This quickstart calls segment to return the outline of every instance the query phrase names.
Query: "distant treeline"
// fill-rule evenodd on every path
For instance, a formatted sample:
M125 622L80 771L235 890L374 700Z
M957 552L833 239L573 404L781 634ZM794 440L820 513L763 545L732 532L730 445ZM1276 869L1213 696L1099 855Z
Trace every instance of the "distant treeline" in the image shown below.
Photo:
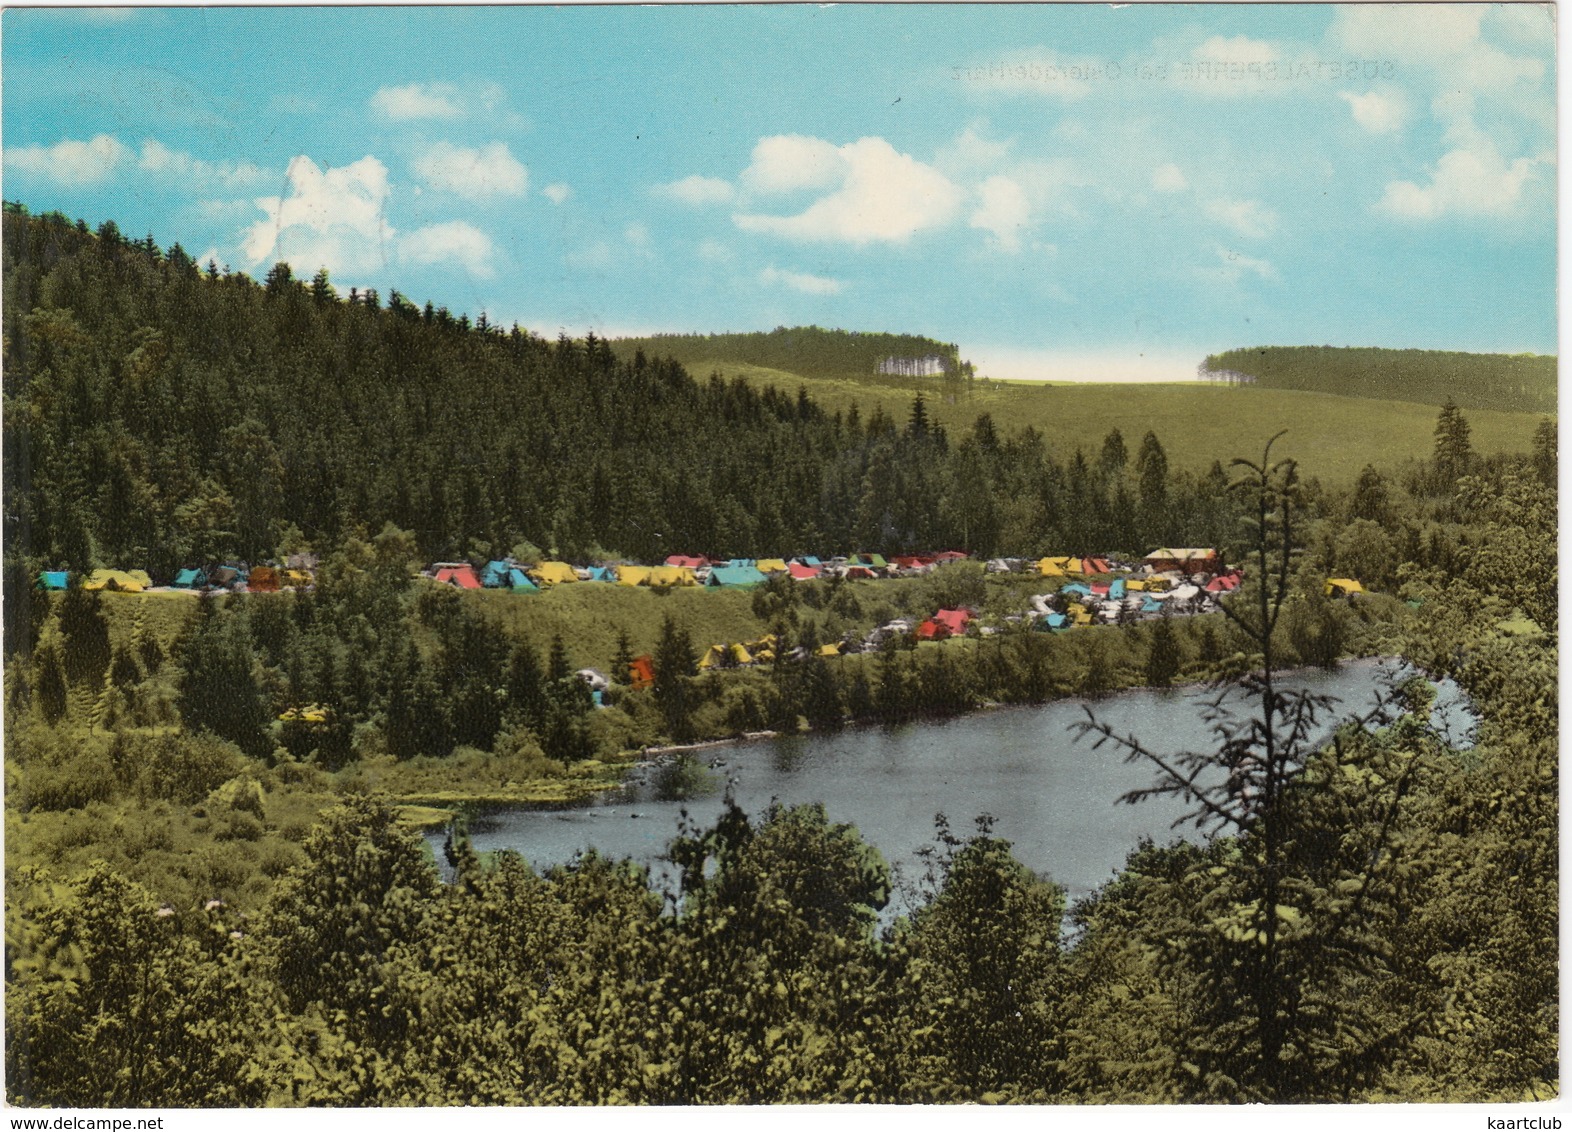
M676 334L614 340L612 348L622 356L641 349L652 355L670 356L695 369L711 363L741 363L782 370L809 377L842 377L850 375L873 375L887 359L940 358L947 377L968 376L972 366L960 358L958 347L918 335L860 332L810 327L778 327L769 332L686 335Z
M580 561L619 555L650 562L676 552L750 556L960 548L978 553L1079 554L1220 542L1233 527L1219 465L1205 478L1170 470L1159 438L1088 437L1088 452L1054 452L1030 428L1007 434L985 415L954 438L930 418L919 396L905 421L882 411L829 413L804 393L694 377L655 347L620 360L603 338L554 341L374 291L339 294L324 273L305 283L278 264L261 283L103 224L95 231L58 213L33 217L9 207L4 218L4 532L7 551L49 566L143 568L162 578L184 564L237 557L253 562L309 544L319 550L391 524L412 532L424 560L546 551ZM826 342L860 343L868 360L902 349L951 349L923 339L806 330Z
M1449 400L1463 408L1555 413L1557 405L1557 360L1554 356L1486 354L1439 351L1309 346L1301 347L1257 347L1233 350L1207 357L1203 368L1213 371L1233 371L1252 376L1259 387L1329 393L1338 395L1442 405Z

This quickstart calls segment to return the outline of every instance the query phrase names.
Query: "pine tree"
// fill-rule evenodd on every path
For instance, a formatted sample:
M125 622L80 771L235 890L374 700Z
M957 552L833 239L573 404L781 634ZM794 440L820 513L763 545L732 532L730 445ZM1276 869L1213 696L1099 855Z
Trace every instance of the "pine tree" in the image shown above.
M1470 440L1471 428L1457 405L1449 398L1440 410L1435 433L1433 465L1438 487L1444 491L1450 491L1457 479L1469 472L1474 461Z

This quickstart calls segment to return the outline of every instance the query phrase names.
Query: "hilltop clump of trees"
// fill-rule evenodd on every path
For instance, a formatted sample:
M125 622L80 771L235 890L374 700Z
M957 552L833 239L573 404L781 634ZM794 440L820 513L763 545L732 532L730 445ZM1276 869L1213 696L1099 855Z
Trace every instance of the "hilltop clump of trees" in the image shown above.
M1256 386L1377 399L1407 401L1439 406L1450 401L1462 408L1554 413L1557 407L1557 360L1554 356L1489 354L1425 350L1313 346L1291 347L1276 346L1243 348L1208 356L1202 368L1215 372L1229 371L1254 377Z
M918 335L850 331L809 326L805 327L780 327L768 332L704 334L674 334L614 340L613 347L619 353L645 352L675 357L696 368L715 363L741 363L788 371L807 377L825 378L875 374L886 359L940 358L946 376L969 377L973 366L961 358L958 346Z

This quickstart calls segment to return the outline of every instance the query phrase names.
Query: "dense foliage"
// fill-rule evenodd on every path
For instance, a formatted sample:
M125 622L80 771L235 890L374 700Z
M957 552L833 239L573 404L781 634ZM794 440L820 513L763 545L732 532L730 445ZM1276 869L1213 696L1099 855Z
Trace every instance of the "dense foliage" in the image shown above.
M906 422L878 411L829 415L804 395L692 377L677 363L649 353L620 362L602 339L548 341L389 295L338 295L324 275L304 284L281 265L263 283L195 263L180 249L127 241L114 229L7 212L4 245L6 546L28 548L38 561L84 570L96 565L143 568L166 580L179 566L237 557L247 560L381 530L387 522L414 533L418 555L431 559L545 551L578 559L619 555L652 561L680 551L745 556L959 547L979 553L1090 553L1221 541L1232 527L1214 479L1169 470L1157 437L1148 436L1128 465L1051 452L1031 430L1007 435L984 415L960 437L932 424L919 396Z
M1337 394L1343 396L1419 402L1437 406L1449 400L1464 408L1517 410L1553 414L1557 405L1557 361L1554 356L1532 355L1474 354L1444 351L1341 347L1288 347L1274 346L1231 350L1207 357L1204 368L1214 371L1231 371L1252 376L1261 387Z
M784 370L810 377L866 376L874 374L889 359L939 358L947 376L959 378L971 374L971 365L961 359L957 346L914 335L846 331L813 327L779 327L768 333L676 334L614 340L613 347L620 354L642 350L652 355L673 356L689 367L702 370L705 364L720 362L741 363Z
M407 307L347 302L276 272L266 288L62 220L6 216L5 490L6 1078L10 1102L64 1107L828 1102L1511 1101L1551 1098L1559 1088L1556 445L1547 421L1523 456L1480 459L1458 404L1441 411L1432 460L1397 477L1368 468L1346 492L1295 482L1263 461L1254 493L1174 475L1155 436L1054 462L1031 435L1002 436L988 420L953 441L915 409L905 427L826 417L805 400L694 382L674 364L614 360L601 342L548 344ZM1192 841L1138 846L1117 878L1072 908L1052 879L1024 868L983 817L963 836L942 817L912 914L880 929L891 878L879 851L816 805L723 816L672 841L666 889L635 866L594 856L538 873L513 853L478 855L453 825L444 880L399 803L509 798L544 783L565 799L614 777L601 760L664 739L883 720L1203 677L1244 692L1260 713L1220 723L1216 748L1153 776L1218 819ZM480 540L549 537L524 518L534 496L497 489L537 454L495 463L512 435L564 438L541 485L587 545L640 537L626 514L563 502L586 481L638 467L641 483L781 453L800 443L861 484L849 531L906 537L886 523L958 522L968 546L1020 536L1106 549L1122 491L1132 538L1178 530L1248 552L1252 569L1224 615L924 644L897 637L876 653L826 660L814 646L902 613L965 604L999 615L1042 584L962 564L919 578L857 584L774 582L748 595L596 590L602 596L461 594L412 579L410 562ZM325 552L314 591L210 600L33 589L37 561L267 552L300 538ZM1393 689L1389 712L1310 744L1296 727L1307 702L1273 690L1277 665L1332 662L1351 651L1401 653L1429 679L1454 678L1478 715L1467 738L1437 728L1424 679ZM654 687L616 686L597 711L574 667L651 652ZM776 633L775 665L698 673L698 648ZM699 477L687 502L743 507L727 480ZM1354 576L1385 595L1330 601L1326 576ZM847 504L831 493L808 501L807 524ZM946 491L986 487L945 512Z

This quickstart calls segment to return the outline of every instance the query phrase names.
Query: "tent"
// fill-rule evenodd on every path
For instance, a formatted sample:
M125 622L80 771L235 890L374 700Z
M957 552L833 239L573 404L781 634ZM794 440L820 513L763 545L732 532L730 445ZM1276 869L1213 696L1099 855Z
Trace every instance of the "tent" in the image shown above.
M673 567L681 567L689 569L697 569L707 564L704 558L695 556L671 555L667 557L664 564Z
M767 574L787 572L788 567L784 560L776 558L774 559L760 559L756 561L755 566L760 572Z
M1144 600L1140 611L1147 614L1154 613L1160 613L1163 608L1163 603L1148 595Z
M1072 583L1062 586L1059 592L1065 594L1087 596L1091 596L1092 592L1091 587L1083 583Z
M646 584L651 572L651 567L635 565L620 565L613 568L618 581L621 585L634 586Z
M841 646L837 643L828 643L820 646L817 650L817 655L823 657L831 657L841 655Z
M707 581L706 585L732 588L745 588L763 584L766 580L765 575L756 568L751 566L718 566L713 568Z
M539 587L531 580L522 568L516 567L511 567L508 572L507 585L512 592L538 592Z
M488 588L502 588L507 585L509 566L507 562L499 560L492 560L485 565L480 574L480 580L483 587Z
M631 687L637 689L651 687L654 682L654 671L652 657L648 654L643 654L632 659L629 663L629 675Z
M1216 573L1221 567L1221 562L1216 550L1211 548L1157 548L1142 560L1154 572L1177 570L1186 574L1203 573Z
M752 567L756 564L754 559L742 558L733 558L722 564L728 567L735 568Z
M1325 595L1329 597L1346 597L1354 593L1365 593L1363 586L1359 581L1348 578L1331 578L1325 582Z
M810 555L796 557L793 561L802 565L810 567L819 567L823 564L820 558Z
M1088 574L1105 574L1110 572L1109 565L1106 559L1090 557L1082 558L1083 571Z
M876 570L888 569L889 563L881 554L871 553L854 556L857 564Z
M650 569L646 584L653 586L692 586L697 584L691 569L685 567L669 566L661 566Z
M968 554L964 552L950 550L941 552L933 556L933 560L937 563L944 563L965 560L969 558Z
M1215 577L1209 581L1205 588L1208 593L1220 593L1231 592L1239 587L1240 581L1240 576L1236 574L1228 574Z
M821 571L818 566L793 562L788 565L788 571L793 580L810 580L820 577Z
M258 566L252 569L247 580L247 587L250 592L278 592L280 588L280 574L276 568L268 566Z
M466 563L437 563L433 577L436 582L453 585L463 589L474 590L482 588L482 584L473 567Z
M1110 583L1108 590L1108 595L1110 599L1121 600L1126 596L1127 583L1122 577L1114 580Z
M1037 566L1040 576L1049 577L1059 577L1066 576L1068 572L1066 568L1070 560L1063 556L1041 558L1037 563Z
M96 591L108 590L135 593L140 592L146 587L128 572L108 569L95 570L83 584L83 590Z
M37 584L38 588L46 590L64 590L68 588L68 571L43 571L38 575Z
M538 585L543 587L558 584L577 582L579 578L573 568L568 563L557 561L547 561L539 564L530 572Z
M605 567L590 567L587 571L587 578L582 580L593 581L614 582L618 580L613 568Z
M208 579L210 585L223 588L228 588L239 582L244 582L247 576L235 567L227 566L218 566L209 572Z
M205 588L208 584L205 572L198 568L188 568L178 571L172 585L176 589L194 589Z
M285 585L298 588L314 586L314 577L308 570L297 568L286 568L282 573L282 580Z
M739 643L730 645L712 644L698 663L699 669L706 670L716 667L725 667L733 665L745 665L753 663L753 657L744 645Z

